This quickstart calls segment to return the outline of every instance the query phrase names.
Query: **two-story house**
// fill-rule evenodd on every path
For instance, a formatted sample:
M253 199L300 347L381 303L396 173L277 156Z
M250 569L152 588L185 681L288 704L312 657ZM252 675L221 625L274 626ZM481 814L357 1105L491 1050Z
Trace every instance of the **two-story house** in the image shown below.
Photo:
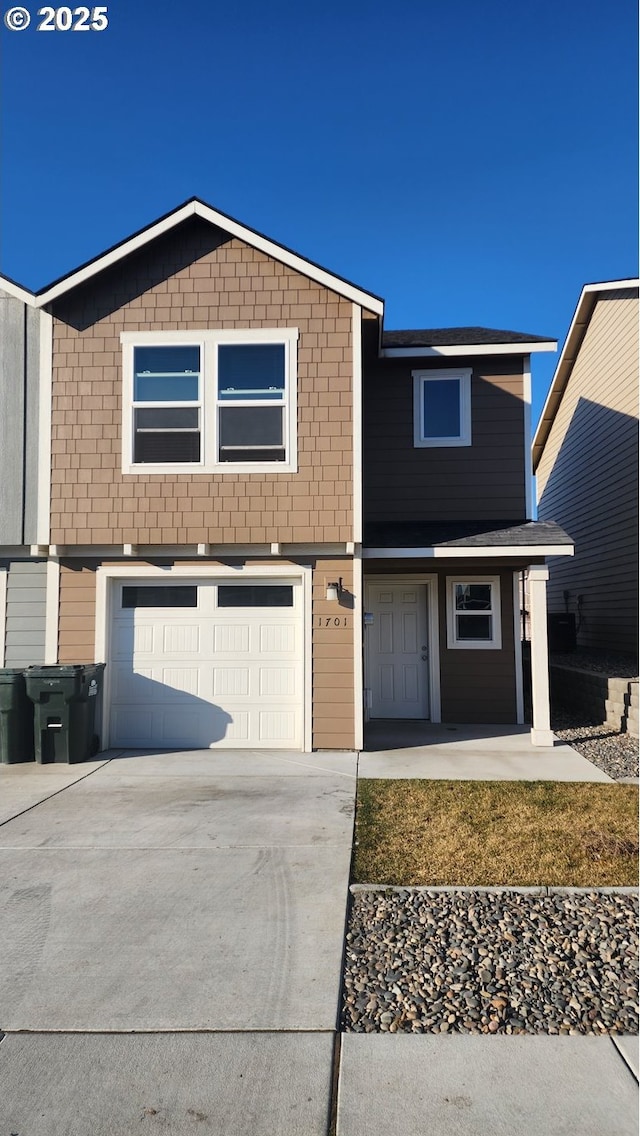
M102 731L103 745L135 747L361 748L365 718L507 723L524 721L518 594L519 573L529 571L532 601L533 741L550 745L544 557L572 553L571 541L555 524L529 522L529 356L555 345L539 337L474 328L395 333L383 331L384 301L195 199L26 300L39 315L40 465L36 506L42 522L31 554L46 564L46 662L106 662Z

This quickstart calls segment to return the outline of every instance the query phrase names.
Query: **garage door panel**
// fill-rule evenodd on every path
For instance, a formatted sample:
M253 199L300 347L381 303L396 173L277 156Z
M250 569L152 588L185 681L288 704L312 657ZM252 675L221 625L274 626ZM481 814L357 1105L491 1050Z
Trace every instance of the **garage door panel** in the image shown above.
M213 696L229 695L234 696L250 695L250 672L248 667L216 666L213 671Z
M296 635L296 626L290 623L272 624L261 624L258 630L259 640L257 646L261 655L295 655L297 650Z
M194 624L183 625L167 623L162 630L162 650L166 656L185 656L189 657L199 654L201 647L200 639L201 635L200 625Z
M276 743L293 744L296 736L296 715L294 711L288 710L273 710L259 712L259 737L261 742L272 745Z
M296 667L268 666L260 666L258 674L260 696L282 696L297 697L297 681Z
M245 623L231 623L229 624L216 624L213 629L213 649L215 655L247 655L250 649L250 627Z

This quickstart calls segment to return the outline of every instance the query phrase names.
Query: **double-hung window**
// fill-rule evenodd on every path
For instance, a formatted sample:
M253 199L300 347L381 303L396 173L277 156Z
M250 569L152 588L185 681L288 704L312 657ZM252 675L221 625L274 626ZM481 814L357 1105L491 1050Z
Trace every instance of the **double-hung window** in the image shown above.
M413 370L414 392L414 447L471 446L471 369L442 370Z
M448 648L453 649L501 649L500 584L499 577L474 576L462 578L447 578L447 628Z
M123 333L124 369L123 472L295 472L297 467L296 436L297 328Z
M133 460L135 464L157 463L199 463L201 459L201 416L202 406L201 349L198 345L182 346L134 346L133 352Z

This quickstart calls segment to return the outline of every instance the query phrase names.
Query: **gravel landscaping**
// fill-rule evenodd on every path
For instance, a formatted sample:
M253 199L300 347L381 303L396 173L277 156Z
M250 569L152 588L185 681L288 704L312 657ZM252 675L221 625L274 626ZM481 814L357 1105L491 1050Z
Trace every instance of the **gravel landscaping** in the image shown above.
M551 728L557 737L568 744L593 764L615 780L626 778L639 778L639 752L638 741L628 734L613 730L609 724L585 724L582 718L574 711L556 709L552 716Z
M535 894L514 891L387 889L354 891L347 937L342 1028L348 1032L374 1032L522 1034L573 1034L638 1033L637 982L637 935L638 901L636 895L604 892Z

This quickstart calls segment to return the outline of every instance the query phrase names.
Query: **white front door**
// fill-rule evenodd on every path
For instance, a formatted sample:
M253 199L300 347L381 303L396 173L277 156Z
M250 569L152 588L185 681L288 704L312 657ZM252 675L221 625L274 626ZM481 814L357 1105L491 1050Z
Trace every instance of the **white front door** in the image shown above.
M430 717L429 698L429 687L426 585L413 583L372 584L368 586L367 610L373 619L366 628L367 674L366 684L370 691L370 718L426 719Z

